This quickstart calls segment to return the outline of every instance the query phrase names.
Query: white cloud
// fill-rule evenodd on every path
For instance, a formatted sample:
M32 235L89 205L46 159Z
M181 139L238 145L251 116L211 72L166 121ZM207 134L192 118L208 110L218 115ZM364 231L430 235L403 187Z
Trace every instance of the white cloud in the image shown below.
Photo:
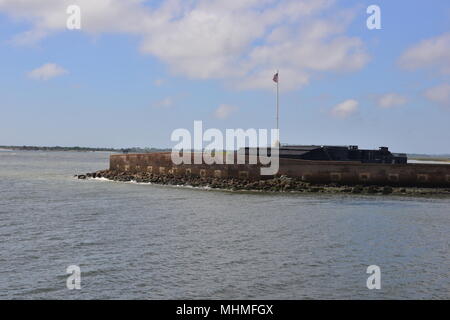
M172 106L173 104L173 99L171 97L167 97L163 99L155 102L154 104L153 102L153 107L160 108L167 108Z
M53 63L47 63L40 67L35 69L28 73L28 77L32 79L39 80L48 80L52 78L60 76L65 74L68 73L65 69Z
M225 119L229 117L230 115L238 110L238 108L234 106L223 104L222 104L215 110L214 114L216 118L221 119Z
M92 34L111 33L122 33L136 35L142 39L140 49L143 53L152 55L169 65L171 72L197 79L221 79L243 89L273 89L272 76L276 69L280 69L280 90L292 90L305 85L323 72L349 72L360 70L370 59L360 38L345 35L346 30L353 17L353 12L333 7L334 0L169 0L156 4L138 0L0 0L0 12L5 12L14 18L31 22L32 29L16 37L16 43L33 43L52 33L65 30L67 15L65 11L68 5L76 4L81 7L82 31Z
M37 29L35 30L31 30L15 35L11 41L12 43L20 46L33 45L45 38L48 34L49 33L43 30Z
M344 119L357 112L359 104L356 100L352 99L348 99L338 104L334 107L331 110L331 115L335 116L335 117Z
M450 84L446 83L445 83L434 87L433 87L425 91L424 95L427 98L431 101L450 107Z
M153 81L154 85L158 87L164 84L164 80L162 79L157 79Z
M397 106L403 105L407 102L407 98L399 94L395 93L389 93L383 95L379 97L377 103L379 107L384 108L391 108Z
M439 36L424 40L405 51L398 62L401 67L408 70L414 70L422 68L432 68L444 74L450 74L450 33L446 33Z

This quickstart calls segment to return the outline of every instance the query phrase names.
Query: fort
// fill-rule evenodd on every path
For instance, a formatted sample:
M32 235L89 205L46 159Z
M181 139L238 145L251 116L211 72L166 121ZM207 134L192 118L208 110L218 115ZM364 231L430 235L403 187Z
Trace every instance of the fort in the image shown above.
M276 175L262 175L260 170L264 165L259 162L255 164L251 164L252 151L248 148L238 151L245 154L246 163L206 164L173 164L171 157L171 152L159 152L143 154L111 154L109 169L85 175L78 177L82 179L88 177L101 177L119 181L150 182L164 184L201 186L208 186L213 188L232 189L278 191L308 191L319 192L324 191L360 193L364 191L371 193L391 193L396 190L402 193L409 188L421 188L420 193L427 193L432 189L438 189L439 193L450 194L450 165L444 164L437 164L407 163L402 154L395 154L387 153L387 148L381 148L375 151L359 150L354 147L348 147L348 153L341 147L320 147L308 146L306 152L304 147L291 148L280 148L279 170ZM359 160L350 158L357 149ZM189 156L194 157L197 153L189 151ZM334 160L337 156L341 160ZM316 160L307 159L312 157Z
M299 179L306 182L321 184L337 183L348 185L366 184L377 185L404 186L437 187L450 187L450 165L430 164L397 164L375 163L364 163L353 161L327 161L280 158L280 165L278 176L285 176ZM171 152L164 152L160 153L138 154L115 154L110 156L110 170L114 171L132 173L147 172L155 175L194 176L203 177L243 179L252 181L268 179L274 177L261 175L260 170L261 164L186 164L174 165L171 160Z

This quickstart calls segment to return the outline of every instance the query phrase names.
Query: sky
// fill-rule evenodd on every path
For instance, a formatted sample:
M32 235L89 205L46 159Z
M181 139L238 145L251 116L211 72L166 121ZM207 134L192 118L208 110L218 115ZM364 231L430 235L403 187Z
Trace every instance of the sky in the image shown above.
M448 0L419 1L395 0L363 1L341 0L175 0L157 1L129 0L0 0L0 145L78 146L97 147L173 147L176 143L169 138L174 129L185 128L192 131L194 120L202 120L204 129L269 129L275 127L276 85L271 79L279 69L280 132L281 142L289 144L358 145L363 148L387 146L394 152L450 154L450 4ZM380 9L381 29L369 29L367 7L377 5ZM74 17L66 8L76 4L80 9L80 29L68 29L67 22Z

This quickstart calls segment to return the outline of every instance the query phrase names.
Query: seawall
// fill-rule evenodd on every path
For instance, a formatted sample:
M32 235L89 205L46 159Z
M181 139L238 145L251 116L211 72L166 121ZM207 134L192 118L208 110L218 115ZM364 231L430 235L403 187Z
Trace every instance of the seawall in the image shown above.
M430 164L379 164L352 162L328 161L315 161L288 159L280 159L280 168L277 176L285 176L299 179L308 183L327 184L333 183L343 185L367 185L444 188L450 187L450 165ZM273 178L273 176L262 176L260 172L261 164L215 164L209 165L205 163L199 164L187 164L173 165L170 152L162 152L160 153L134 154L115 154L110 156L110 170L132 174L139 173L148 173L154 175L192 176L209 178L230 179L240 179L250 181L255 181Z

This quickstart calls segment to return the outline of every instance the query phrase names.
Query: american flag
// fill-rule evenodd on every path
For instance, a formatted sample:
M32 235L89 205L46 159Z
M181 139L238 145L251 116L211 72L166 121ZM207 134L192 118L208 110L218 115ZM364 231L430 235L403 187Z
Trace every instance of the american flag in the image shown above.
M278 72L274 75L273 80L274 82L278 83Z

